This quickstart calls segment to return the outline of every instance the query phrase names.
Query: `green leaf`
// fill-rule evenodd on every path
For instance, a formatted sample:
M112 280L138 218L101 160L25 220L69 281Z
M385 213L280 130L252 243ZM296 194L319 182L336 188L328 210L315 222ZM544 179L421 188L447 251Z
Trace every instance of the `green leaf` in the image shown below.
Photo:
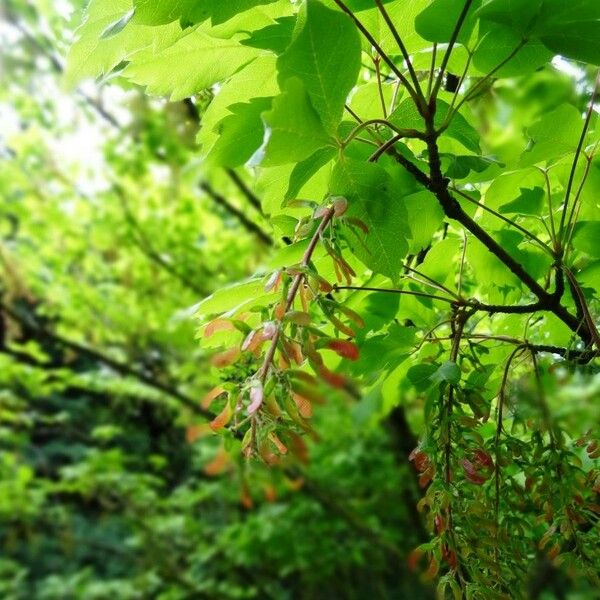
M466 156L450 154L442 154L443 164L446 165L445 175L452 179L463 179L468 177L470 172L480 173L484 172L493 165L503 166L491 157L470 156Z
M494 288L505 290L521 286L520 280L494 255L482 244L476 240L470 240L466 252L467 259L475 273L486 273L486 281L489 283L485 286L488 291ZM534 279L542 277L550 267L552 260L547 254L533 250L528 250L522 246L523 238L522 234L513 230L503 229L495 233L499 244L515 259L523 266Z
M319 149L306 159L297 163L294 167L291 174L288 187L284 197L284 201L297 198L302 188L311 178L314 175L334 158L336 154L336 149L332 147L325 147Z
M432 384L431 378L438 369L436 365L427 363L414 365L407 370L407 378L413 385L417 391L421 392L427 390Z
M346 197L349 205L345 216L361 220L369 229L369 233L355 232L347 227L347 237L353 253L370 269L396 280L402 265L402 261L408 250L407 238L410 234L407 225L407 212L405 207L393 194L391 177L380 165L349 159L338 161L334 169L331 180L330 189L331 194Z
M190 0L171 0L166 2L159 0L133 0L136 16L136 21L144 25L161 25L170 23L177 20L187 23L200 22L208 18L210 15L206 2Z
M460 15L466 3L453 0L435 0L422 12L418 15L415 21L415 29L422 37L432 42L441 43L449 42L454 31ZM477 21L476 11L481 4L481 0L474 0L470 7L465 20L460 30L457 41L464 44L468 42Z
M183 99L229 77L257 56L258 50L242 45L234 39L223 39L212 37L200 29L196 29L169 46L157 52L152 48L146 48L135 55L124 72L125 76L135 83L146 86L150 94L169 95L173 100Z
M280 92L276 81L275 70L275 57L271 55L260 56L230 78L220 89L202 116L201 127L198 137L198 143L202 146L203 154L207 154L218 138L218 125L226 117L231 114L231 107L243 103L248 103L257 98L276 96ZM262 123L256 126L262 137Z
M460 381L461 377L461 372L459 366L453 361L445 361L430 377L431 381L438 383L446 382L453 385L457 385Z
M271 98L254 98L250 102L235 104L229 107L231 114L223 119L217 127L218 137L216 142L207 156L207 160L212 164L231 168L243 165L249 160L261 145L263 138L261 114L271 106Z
M509 77L531 73L552 59L553 55L538 39L530 39L523 46L523 36L512 28L492 23L482 23L480 30L480 40L474 53L473 62L478 71L485 74L494 72L494 77Z
M448 263L453 264L460 259L459 254L459 239L448 237L435 243L427 254L424 263L419 266L419 270L433 279L443 284L450 280L454 281L454 271L448 268Z
M590 298L597 298L600 293L600 260L596 260L577 273L577 280L585 291L587 289L591 291L585 294Z
M291 42L296 20L296 16L287 16L276 19L276 23L255 31L251 33L247 39L242 40L241 44L253 47L272 51L276 54L282 54Z
M573 240L574 247L578 250L584 252L594 258L600 258L600 221L588 221L584 222L581 222L576 225Z
M223 23L238 14L260 5L269 4L278 0L162 0L161 0L133 0L136 12L136 20L145 25L157 25L166 24L178 20L185 26L200 23L210 18L213 24Z
M273 99L272 108L269 112L264 113L263 117L266 127L266 143L261 152L264 156L260 162L264 166L273 166L302 161L318 150L331 142L321 122L317 113L311 104L302 81L297 78L290 78L285 81L282 93Z
M592 21L600 20L600 4L594 0L576 0L566 3L561 0L542 0L542 27L546 25L561 22L568 24L587 20Z
M395 95L397 101L402 97L402 90L397 88L395 84L382 82L381 89L381 94L378 82L373 81L359 86L352 94L350 102L350 106L355 113L359 115L364 120L378 118L382 118L384 115L382 107L381 95L382 95L386 108L390 106Z
M410 348L415 344L415 329L411 327L403 327L393 322L385 334L373 336L363 341L360 348L360 358L352 366L353 374L371 375L375 372L382 370L396 367L408 356Z
M526 131L531 141L529 150L523 153L520 164L524 166L532 165L541 162L546 162L561 156L567 153L575 151L583 124L579 111L573 106L569 104L564 104L544 116Z
M221 288L200 302L195 307L195 318L202 318L225 313L248 301L265 295L265 278L255 278Z
M230 19L237 14L245 12L255 7L274 3L280 0L229 0L225 1L221 0L203 0L210 8L211 22L215 25L222 23ZM191 0L197 5L198 0Z
M404 197L403 202L408 214L408 222L410 226L412 237L410 241L409 248L409 253L418 253L421 249L425 248L431 243L434 233L438 230L442 223L444 218L444 213L436 198L429 191L421 191Z
M484 21L497 24L503 27L490 29L490 33L484 39L475 56L475 65L485 71L499 56L497 49L503 39L506 48L516 45L523 38L537 38L534 43L539 46L540 42L553 52L577 60L600 64L600 49L598 42L600 35L600 14L599 3L594 0L582 0L566 4L561 0L492 0L477 12ZM535 64L532 45L528 45L510 69L504 68L500 74L517 74L516 63L521 62L519 71L523 72L526 61L524 55L528 54L532 69ZM542 61L543 54L540 50L539 55ZM497 55L492 60L492 54Z
M539 186L532 189L521 188L521 195L514 200L500 206L499 212L503 214L516 213L526 215L539 215L542 209L544 202L545 190Z
M346 5L348 8L354 12L358 12L374 8L373 7L373 0L347 0ZM395 2L395 0L383 0L382 4L386 5Z
M543 5L541 11L542 16L535 33L539 38L550 50L567 58L600 65L600 45L598 41L600 37L600 4L595 0L575 0L569 3L558 0L543 0Z
M558 23L553 26L546 26L540 37L541 41L553 52L568 58L593 64L600 65L600 20L567 23Z
M413 59L417 57L419 52L431 47L431 43L424 39L415 29L415 21L418 16L429 4L429 0L412 0L408 3L404 0L394 0L386 5L386 10L397 31L409 53L413 55ZM389 55L398 54L398 45L389 27L372 0L365 0L361 4L366 9L369 2L368 10L361 11L360 21L368 30L382 49ZM363 38L363 49L367 52L371 51L368 41Z
M342 117L345 102L350 91L355 84L360 68L361 47L358 32L348 17L340 12L328 9L317 0L306 0L299 13L293 41L287 49L278 59L277 66L281 87L285 81L293 76L301 79L312 103L328 132L334 135Z
M270 215L281 213L284 198L293 168L292 164L266 168L262 167L257 169L258 175L256 182L256 192L259 196L261 200L261 206L264 213Z
M516 198L521 194L524 188L531 189L538 187L543 187L545 179L542 173L537 169L533 167L519 170L503 174L495 178L485 193L485 204L495 210L499 210L499 207Z
M66 85L73 86L82 79L89 77L97 77L107 74L119 64L141 49L151 45L158 49L175 42L182 33L176 24L157 29L141 26L131 22L131 0L116 0L110 3L99 0L92 0L86 10L82 25L77 29L74 42L69 50L64 77Z
M478 11L478 15L481 19L486 20L509 27L513 31L522 36L530 32L534 27L542 9L543 0L511 0L507 2L506 0L491 0Z

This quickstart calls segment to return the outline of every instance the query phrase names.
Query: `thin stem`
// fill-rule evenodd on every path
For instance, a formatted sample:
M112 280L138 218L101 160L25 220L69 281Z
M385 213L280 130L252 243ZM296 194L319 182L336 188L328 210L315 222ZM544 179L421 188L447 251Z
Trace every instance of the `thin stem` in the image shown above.
M408 80L391 59L380 46L373 37L356 16L346 5L342 0L333 0L340 8L344 12L352 19L356 26L363 35L396 76L400 79L408 91L417 106L421 110L425 110L424 109L417 93Z
M544 228L547 234L549 239L552 240L552 233L546 222L542 216L532 215L528 217L536 220L539 221Z
M382 111L383 117L387 120L387 109L383 92L382 85L380 66L380 62L381 58L380 56L375 56L373 60L375 66L377 82L378 90Z
M358 116L348 104L344 104L344 109L354 118L357 123L362 123L362 119Z
M473 2L473 0L466 0L453 31L447 48L441 63L439 72L431 93L429 100L430 106L434 103L442 83L445 71L458 36Z
M428 79L427 96L428 100L431 96L431 92L435 74L435 67L437 55L437 43L434 43L432 50L432 57Z
M538 167L538 169L543 175L545 180L546 188L548 199L548 205L550 224L551 233L551 237L555 250L557 250L557 239L554 221L554 211L552 201L552 197L550 179L549 180L548 170Z
M451 319L447 319L437 324L425 333L422 339L415 349L412 354L418 352L423 346L427 342L436 341L445 338L437 338L433 335L436 330L450 323L451 323ZM446 339L451 339L451 337L450 337Z
M546 353L558 355L568 360L576 360L583 363L587 363L596 358L600 357L600 351L580 350L545 344L532 344L528 343L522 339L514 338L509 336L486 334L464 334L463 338L467 340L480 340L479 344L488 341L496 341L516 345L525 345L537 353ZM428 337L432 332L428 332L417 348L418 351L425 342L435 342L440 343L444 341L452 340L454 336L441 337L443 338ZM448 320L434 327L432 331L447 323Z
M349 105L345 104L345 109L358 124L362 124L364 121ZM375 142L375 145L379 146L383 143L381 138L376 132L369 128L366 128L366 132L372 137ZM398 139L400 139L404 136L399 136Z
M397 29L394 25L381 0L375 0L375 3L394 38L401 52L404 59L416 92L420 99L425 100L423 96L422 90L408 52Z
M363 62L361 62L361 66L365 69L369 71L371 73L376 73L376 69L368 64L366 64Z
M578 142L567 185L559 229L559 241L562 247L565 222L568 207L578 161L581 154L586 135L590 124L596 99L600 85L600 70L596 78L594 87L580 137Z
M400 90L401 81L397 80L396 81L394 85L394 89L390 103L389 111L387 112L391 113L395 110L396 104Z
M409 290L390 289L365 286L335 286L333 291L343 290L366 291L389 293L404 295L408 295L427 298L446 302L453 305L456 304L455 300L431 294Z
M376 141L368 139L363 137L358 136L354 138L355 140L356 141L376 147L378 150L381 146Z
M413 268L406 264L403 265L403 269L410 272L415 274L423 278L427 281L421 283L432 286L441 291L443 291L454 297L459 301L461 297L444 285L442 284L418 270Z
M379 146L377 150L369 157L368 162L376 162L380 157L394 146L397 142L401 140L404 136L400 134L397 134Z
M473 53L469 48L465 47L466 51L467 49L468 56L465 67L462 74L455 91L448 111L448 116L450 116L452 112L457 99L461 88L467 76L468 70L472 61Z
M446 292L448 293L456 299L460 301L460 298L453 292L449 290L444 286L425 280L420 279L411 274L407 274L402 277L402 279L407 279L416 283L426 286L430 287L439 291Z
M460 298L462 288L464 267L465 262L467 245L468 239L466 235L466 231L463 231L463 246L460 264L459 270L458 285L458 295Z
M497 65L484 77L477 82L461 100L454 110L452 114L457 113L464 103L474 98L475 96L475 92L492 78L498 70L499 70L513 58L523 47L527 42L526 38L519 42L519 44L509 53L510 54Z
M282 317L279 319L269 347L266 353L262 364L257 374L258 379L263 388L274 359L277 347L282 331L282 318L292 307L305 275L301 272L295 275L287 295ZM330 207L324 215L317 229L313 235L305 252L301 263L304 268L308 266L318 242L324 230L334 216L334 207ZM258 426L258 422L260 410L256 410L252 415L251 424L251 430L250 447L255 449L256 445Z
M357 116L353 113L358 123L349 133L344 140L341 141L341 147L345 148L360 131L372 125L388 125L388 121L384 119L375 118L364 121Z
M600 356L600 352L596 351L579 350L551 345L543 344L529 344L522 339L514 338L509 336L485 334L470 334L465 338L472 339L479 339L483 341L499 341L505 343L520 345L526 345L538 353L544 352L561 356L567 359L577 359L587 362L592 359Z
M395 143L404 137L401 133L396 135L386 142L382 141L380 136L371 129L367 128L367 133L374 139L374 143L379 149L369 158L369 162L376 162L381 155L386 152L390 152ZM363 124L364 120L347 104L345 104L345 109L358 124Z
M583 176L575 197L568 220L567 221L566 230L567 234L564 246L565 250L565 263L574 231L574 229L578 219L581 206L580 197L588 177L592 163L593 157L600 142L600 139L594 146L592 151L589 156L584 153L587 162Z

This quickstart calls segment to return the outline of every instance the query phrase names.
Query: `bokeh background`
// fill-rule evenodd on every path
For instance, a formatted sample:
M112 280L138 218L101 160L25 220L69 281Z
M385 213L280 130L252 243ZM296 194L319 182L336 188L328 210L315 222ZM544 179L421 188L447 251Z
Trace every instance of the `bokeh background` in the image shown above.
M143 90L123 84L84 82L75 90L65 87L63 75L65 56L85 4L79 0L3 0L0 12L0 598L6 600L102 600L212 598L309 599L432 598L432 583L407 567L406 556L428 537L416 510L420 488L406 458L417 442L411 423L420 418L398 407L382 415L374 399L331 398L313 418L321 440L307 443L310 456L302 474L269 468L228 455L216 436L196 436L194 408L218 379L211 355L195 339L194 305L212 292L255 272L267 263L271 246L281 243L261 212L261 189L251 189L247 172L228 170L206 173L198 157L195 139L210 93L176 103L147 97ZM540 558L531 578L531 598L592 598L594 593L583 583L569 581ZM550 91L560 99L577 95L577 80L588 77L564 67L563 86ZM546 85L543 72L508 90L518 102L530 90ZM572 394L584 401L600 393L597 376Z

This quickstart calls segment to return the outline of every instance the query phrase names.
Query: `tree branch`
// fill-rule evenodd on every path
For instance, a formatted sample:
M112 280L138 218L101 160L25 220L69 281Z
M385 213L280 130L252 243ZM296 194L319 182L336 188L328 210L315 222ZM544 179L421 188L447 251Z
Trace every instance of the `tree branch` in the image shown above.
M546 291L526 270L519 262L515 259L474 220L466 214L456 199L450 193L448 189L448 181L441 172L441 165L437 142L437 134L434 129L433 117L429 116L426 120L428 135L427 144L429 153L430 175L430 183L428 187L436 196L442 207L447 217L457 221L462 225L472 234L493 254L532 292L537 296L540 302L540 309L551 311L573 331L578 333L586 343L589 343L591 336L586 326L582 329L581 320L570 313L560 302L560 298Z
M227 174L246 198L253 207L263 216L264 216L260 200L250 189L247 185L239 175L234 169L229 168L225 170Z
M209 183L205 182L201 182L200 187L215 203L223 208L237 219L247 231L257 236L265 245L270 246L274 244L273 239L254 222L247 217L244 213L232 204L222 195L215 191Z
M517 223L494 210L484 204L477 201L461 190L454 187L451 187L452 191L473 204L507 223L509 225L519 230L530 239L535 242L546 252L553 256L554 255L551 249L538 237Z
M41 325L30 315L24 315L9 306L4 302L0 302L0 307L10 318L26 329L35 332L38 337L47 339L64 347L75 351L96 361L104 364L120 374L133 377L148 386L158 390L174 398L197 414L211 420L215 417L211 412L203 409L197 401L181 392L174 387L158 380L144 372L112 358L99 351L50 331Z

